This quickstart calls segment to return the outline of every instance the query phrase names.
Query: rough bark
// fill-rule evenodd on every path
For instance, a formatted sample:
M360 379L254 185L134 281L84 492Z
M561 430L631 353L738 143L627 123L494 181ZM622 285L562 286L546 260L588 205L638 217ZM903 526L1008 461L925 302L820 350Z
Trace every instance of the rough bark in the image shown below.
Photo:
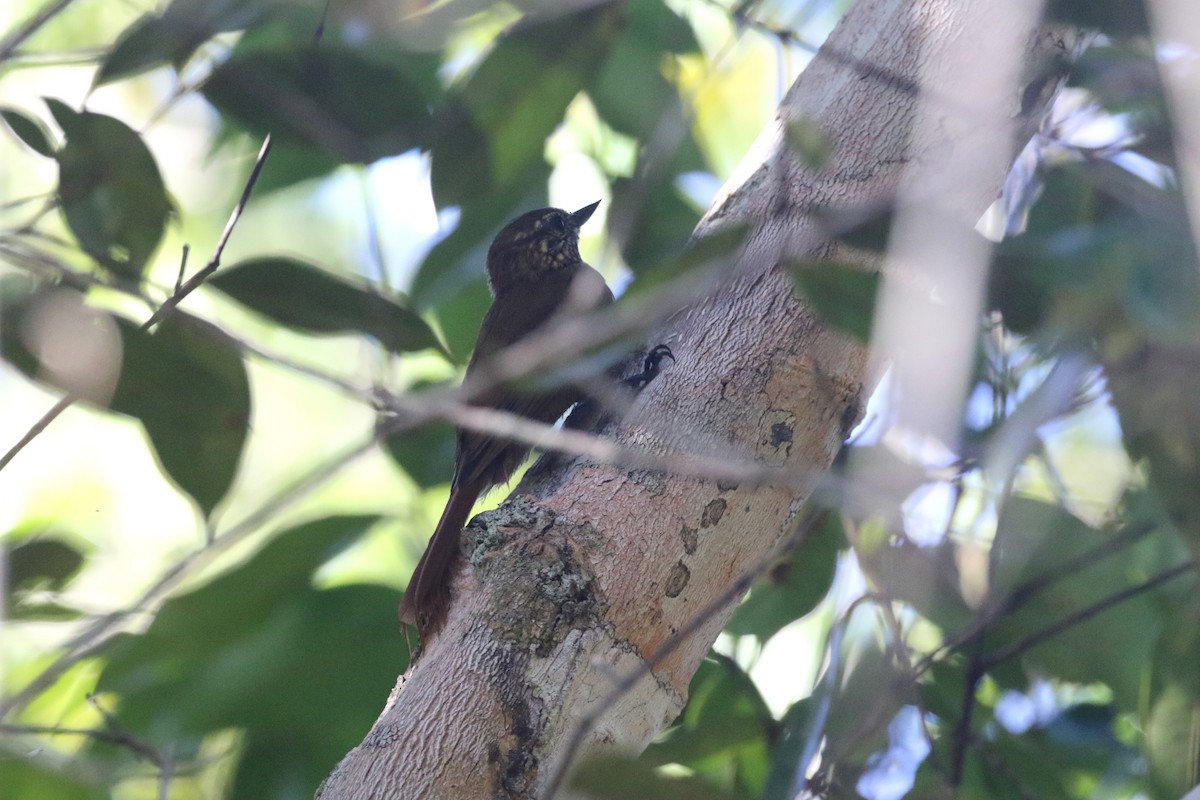
M700 233L735 219L752 226L744 251L722 288L677 314L656 340L669 342L678 360L645 390L617 437L627 444L659 453L694 453L775 465L792 477L809 474L808 484L744 485L580 462L549 479L523 484L499 510L479 516L466 533L467 566L457 577L454 603L444 630L396 687L371 732L339 765L323 788L322 800L357 798L545 797L580 720L602 702L605 707L584 739L584 749L606 746L637 752L683 708L690 679L735 606L731 601L697 625L669 654L648 667L646 660L772 550L811 491L813 472L829 467L868 389L866 348L820 324L793 292L781 261L844 256L825 236L813 212L822 208L876 207L893 202L902 187L972 146L978 125L1002 127L1001 149L938 186L965 218L976 220L1001 188L1007 166L1031 133L1054 87L1039 70L1021 82L991 85L966 109L952 101L922 122L919 114L947 98L914 89L952 76L957 58L982 39L1007 34L1028 66L1062 46L1053 36L1038 32L1031 15L1011 31L1015 4L993 0L859 0L785 98L773 123L700 226ZM781 144L784 122L802 117L816 123L829 139L834 155L820 170L807 167ZM631 673L642 676L631 689L613 697L612 686Z

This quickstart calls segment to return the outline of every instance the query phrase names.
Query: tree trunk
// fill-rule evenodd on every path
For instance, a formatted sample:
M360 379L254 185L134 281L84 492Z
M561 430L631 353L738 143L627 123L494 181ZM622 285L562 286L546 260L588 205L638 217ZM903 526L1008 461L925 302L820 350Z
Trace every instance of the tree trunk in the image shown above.
M750 236L727 281L675 317L653 342L666 341L678 360L645 390L616 437L624 444L657 453L695 454L779 467L780 482L750 485L579 461L549 481L523 483L502 507L479 517L465 535L466 565L455 580L455 599L445 627L396 687L372 730L333 772L320 793L321 799L546 797L568 759L581 718L597 715L582 737L584 750L602 745L636 753L682 709L691 677L735 607L734 598L692 623L772 551L840 447L869 390L867 348L817 322L779 265L783 260L847 257L820 229L814 210L888 206L899 196L937 198L972 224L997 195L1011 160L1031 134L1057 84L1053 76L1027 68L1063 46L1054 36L1038 32L1035 4L995 0L858 0L783 101L775 120L699 227L701 235L732 220L750 224ZM821 128L833 151L821 168L808 167L782 143L785 124L802 118ZM646 660L682 630L677 646L650 665ZM630 675L625 692L612 689Z

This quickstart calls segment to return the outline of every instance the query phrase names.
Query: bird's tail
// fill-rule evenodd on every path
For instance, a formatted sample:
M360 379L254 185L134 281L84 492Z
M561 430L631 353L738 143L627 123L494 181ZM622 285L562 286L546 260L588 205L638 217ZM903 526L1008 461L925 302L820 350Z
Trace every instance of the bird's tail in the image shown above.
M459 550L460 536L478 495L468 487L454 487L444 511L426 548L414 571L397 612L401 621L416 626L423 642L428 642L444 622L451 601L450 586Z

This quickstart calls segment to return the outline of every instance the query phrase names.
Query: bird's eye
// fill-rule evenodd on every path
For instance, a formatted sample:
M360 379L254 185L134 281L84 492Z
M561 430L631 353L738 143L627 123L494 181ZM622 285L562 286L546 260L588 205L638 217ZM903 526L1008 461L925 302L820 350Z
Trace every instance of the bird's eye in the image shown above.
M546 219L545 223L545 227L548 232L556 234L563 234L566 230L566 225L562 216L555 214Z

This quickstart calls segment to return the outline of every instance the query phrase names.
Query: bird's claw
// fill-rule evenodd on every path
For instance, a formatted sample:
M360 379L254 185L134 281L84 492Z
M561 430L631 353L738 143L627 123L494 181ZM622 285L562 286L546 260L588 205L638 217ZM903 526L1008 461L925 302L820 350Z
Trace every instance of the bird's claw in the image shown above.
M664 344L659 344L649 350L646 354L643 361L643 369L641 373L629 377L624 380L624 384L636 390L642 389L659 375L662 360L669 358L672 362L677 361L670 348Z

